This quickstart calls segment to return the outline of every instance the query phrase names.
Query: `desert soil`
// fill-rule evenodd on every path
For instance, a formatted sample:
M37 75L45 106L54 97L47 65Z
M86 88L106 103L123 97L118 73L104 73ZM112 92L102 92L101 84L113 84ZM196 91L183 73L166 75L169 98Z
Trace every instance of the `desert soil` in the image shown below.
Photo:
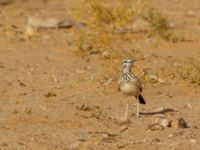
M26 26L26 21L29 16L41 16L65 19L69 17L66 12L67 5L76 5L76 1L54 0L17 0L12 3L1 5L0 18L0 129L0 149L5 150L27 150L31 149L52 150L82 149L89 150L109 150L122 149L127 150L131 149L144 150L196 150L200 149L200 93L200 87L183 80L179 77L166 78L162 69L167 66L169 70L173 70L176 65L182 63L190 57L196 56L200 50L200 43L199 39L200 31L200 0L173 0L169 1L163 0L151 0L151 5L155 8L163 13L174 25L177 31L183 35L186 40L176 43L163 41L156 37L138 36L139 33L134 33L132 40L126 47L132 49L136 43L140 50L140 55L137 57L143 57L136 64L137 68L145 69L150 68L158 69L159 77L162 82L148 83L144 84L143 94L148 104L141 106L141 114L140 118L135 118L136 107L134 98L130 98L131 104L129 114L129 122L124 123L120 121L124 115L125 107L125 101L124 96L118 91L117 82L111 75L108 80L101 80L105 69L110 64L104 63L104 59L95 54L87 55L77 55L78 48L74 42L75 33L73 28L53 29L45 29L40 31L32 37L27 37L25 32ZM163 130L150 131L147 127L152 124L159 115L171 120L182 117L187 123L188 128L172 128L168 127ZM151 113L160 108L173 110L160 113ZM120 73L120 67L118 73Z

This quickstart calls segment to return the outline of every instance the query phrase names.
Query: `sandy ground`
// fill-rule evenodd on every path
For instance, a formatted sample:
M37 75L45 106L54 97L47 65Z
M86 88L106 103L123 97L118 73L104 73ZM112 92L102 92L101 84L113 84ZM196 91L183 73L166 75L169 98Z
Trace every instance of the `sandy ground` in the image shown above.
M24 34L27 17L32 15L53 17L58 18L67 18L65 5L75 5L72 1L56 0L16 0L15 2L8 5L1 6L0 19L0 128L0 149L11 150L27 150L31 149L52 150L84 149L87 150L133 149L142 150L196 150L200 149L200 105L199 98L200 86L191 84L178 78L166 79L164 83L157 83L153 84L147 83L144 87L143 94L148 104L141 106L142 113L140 118L136 118L135 98L129 98L132 103L129 113L129 123L123 123L120 120L123 116L125 108L125 101L123 96L117 89L117 85L115 81L110 84L102 84L101 78L103 70L106 68L105 63L95 55L87 56L79 56L74 51L78 48L71 43L74 36L73 30L69 29L49 29L40 31L37 36L30 38L26 38ZM141 59L136 65L141 68L152 67L162 72L162 68L169 67L175 63L180 63L190 57L195 56L199 53L200 47L199 35L200 35L200 0L173 0L169 1L152 0L152 6L161 11L175 24L177 31L183 34L186 40L182 42L174 43L161 41L156 38L140 38L128 45L129 46L140 45L141 54L147 59ZM183 117L188 124L188 128L166 128L162 130L151 131L147 127L153 123L155 119L159 114L171 120ZM150 113L161 107L176 110L167 112L152 114Z

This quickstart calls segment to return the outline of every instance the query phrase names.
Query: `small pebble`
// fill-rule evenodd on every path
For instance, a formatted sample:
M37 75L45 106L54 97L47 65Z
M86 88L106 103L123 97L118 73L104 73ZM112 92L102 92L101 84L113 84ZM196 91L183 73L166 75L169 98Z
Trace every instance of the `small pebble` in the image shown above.
M170 138L175 136L173 134L169 134L168 137Z
M107 59L111 58L110 57L110 53L108 51L104 51L102 54L103 57Z
M196 143L198 141L194 139L191 139L190 142L192 143Z
M179 118L179 119L172 120L170 124L170 127L175 128L187 128L187 123L186 122L183 118Z
M190 10L189 9L186 13L186 15L190 17L194 17L196 14L194 11Z
M157 123L153 124L152 124L148 126L148 129L152 130L150 131L159 130L164 130L164 127Z
M124 126L120 127L120 132L123 132L127 130L128 129L127 125L122 125Z

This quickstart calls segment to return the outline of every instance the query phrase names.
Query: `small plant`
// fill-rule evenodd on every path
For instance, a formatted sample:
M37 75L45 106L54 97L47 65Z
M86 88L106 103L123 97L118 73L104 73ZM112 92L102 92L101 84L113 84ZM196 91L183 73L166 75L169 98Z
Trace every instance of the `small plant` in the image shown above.
M160 13L154 11L150 11L145 15L143 16L144 20L145 20L150 24L154 31L159 32L157 33L162 34L162 32L164 32L169 29L169 27L167 19L160 14Z
M182 66L180 70L179 68L179 73L182 79L187 80L188 80L192 83L200 84L200 56L192 58L190 58L185 64L183 68Z
M170 32L169 33L170 29L169 24L167 18L160 14L162 13L157 12L153 10L150 11L147 11L147 13L143 15L142 16L144 20L148 22L152 30L152 32L157 34L165 40L170 41L172 41L176 42L175 36Z

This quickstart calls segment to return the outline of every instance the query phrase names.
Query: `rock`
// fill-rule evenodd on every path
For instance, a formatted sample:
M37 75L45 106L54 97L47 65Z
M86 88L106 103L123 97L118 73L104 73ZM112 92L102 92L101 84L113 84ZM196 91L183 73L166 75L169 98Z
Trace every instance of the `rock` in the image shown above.
M172 29L175 28L175 24L173 22L169 22L168 26Z
M23 87L26 87L26 85L23 81L19 80L19 85Z
M76 25L76 22L72 20L62 20L58 22L58 28L70 28Z
M26 30L25 34L28 36L32 36L36 35L38 30L42 28L58 28L58 24L59 22L57 19L53 18L44 18L29 16L31 17L28 17L26 28Z
M175 136L173 134L169 134L168 137L170 138Z
M108 52L107 50L103 52L102 55L105 59L109 59L110 57L110 55L109 50Z
M70 149L68 150L75 150L79 148L82 142L77 142L70 144L68 148Z
M26 108L25 111L27 114L31 114L32 112L32 108Z
M156 123L149 125L148 128L149 129L152 131L157 130L164 130L164 127L162 126L158 123Z
M44 93L44 96L47 98L54 97L58 96L53 92L46 92L48 93Z
M103 134L102 137L104 139L108 139L109 138L108 134Z
M197 140L193 139L191 139L190 142L193 143L197 143Z
M26 35L31 36L35 35L39 29L52 28L58 29L59 28L70 28L76 25L75 21L71 20L67 19L69 20L59 20L55 18L49 18L39 17L32 16L28 17L26 29Z
M192 107L190 103L188 103L188 104L184 106L187 108L193 109L192 108Z
M151 142L152 144L157 143L161 141L159 138L155 138L151 140Z
M143 75L146 81L152 83L152 84L157 83L164 83L166 82L162 79L158 77L157 73L153 70L149 68L145 68L144 70L143 68Z
M118 135L117 134L107 133L103 133L102 136L102 141L107 142L111 142L117 140L114 138Z
M31 27L36 29L43 28L57 28L58 26L59 21L57 19L53 18L43 18L30 16L29 18L28 16L27 25L29 27Z
M76 106L76 109L83 111L89 111L93 109L89 106L84 104L80 104L82 105Z
M189 9L186 13L186 15L190 17L194 17L196 14L194 11L190 10Z
M187 128L187 124L185 120L183 118L179 118L179 119L172 120L170 123L170 127L175 128Z
M155 122L159 124L163 127L165 127L163 128L169 127L170 121L168 119L164 118L157 117L155 121Z
M120 131L121 133L127 130L128 128L128 126L126 125L124 125L120 127Z

